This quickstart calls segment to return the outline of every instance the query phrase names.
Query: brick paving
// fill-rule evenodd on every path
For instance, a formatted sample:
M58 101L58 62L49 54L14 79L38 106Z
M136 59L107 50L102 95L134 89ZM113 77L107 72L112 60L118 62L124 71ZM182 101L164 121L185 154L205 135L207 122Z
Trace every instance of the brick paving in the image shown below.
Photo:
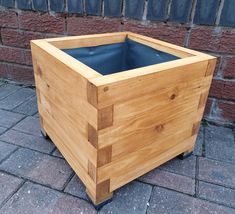
M89 201L85 192L85 187L64 159L62 155L50 141L43 138L40 133L35 91L31 88L0 82L0 214L21 213L88 213L115 213L119 214L126 213L136 214L155 213L221 213L235 214L235 152L234 129L202 123L193 155L185 160L181 160L176 158L119 189L114 194L113 200L97 212Z

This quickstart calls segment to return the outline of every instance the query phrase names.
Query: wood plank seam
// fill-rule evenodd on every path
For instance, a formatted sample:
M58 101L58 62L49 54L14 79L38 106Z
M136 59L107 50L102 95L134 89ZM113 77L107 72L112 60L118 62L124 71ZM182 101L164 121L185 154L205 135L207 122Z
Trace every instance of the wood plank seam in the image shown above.
M207 91L203 93L200 95L198 106L198 110L199 109L205 106L207 100L208 94L210 92Z
M200 121L197 121L199 122L195 122L193 125L192 130L192 136L197 134L199 130L200 126Z

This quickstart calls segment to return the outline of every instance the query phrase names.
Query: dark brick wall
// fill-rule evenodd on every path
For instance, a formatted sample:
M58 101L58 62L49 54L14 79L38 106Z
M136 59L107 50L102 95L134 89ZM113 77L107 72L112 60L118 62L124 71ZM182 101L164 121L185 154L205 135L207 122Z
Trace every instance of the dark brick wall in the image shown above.
M214 122L228 124L234 123L235 119L235 15L235 0L126 0L27 0L0 0L0 77L3 78L22 82L33 83L33 75L30 49L29 44L31 39L35 39L51 37L58 37L66 35L80 35L98 33L121 31L132 31L169 42L201 51L217 56L218 60L214 77L205 113L205 118Z

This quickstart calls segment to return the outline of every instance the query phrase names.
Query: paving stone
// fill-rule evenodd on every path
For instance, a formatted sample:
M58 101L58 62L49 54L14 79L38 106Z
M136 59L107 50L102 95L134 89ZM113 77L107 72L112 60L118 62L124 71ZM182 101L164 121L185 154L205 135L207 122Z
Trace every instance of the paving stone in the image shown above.
M203 146L204 136L204 132L203 134L204 130L204 126L203 128L202 124L199 130L199 134L198 132L197 138L194 149L193 154L197 156L202 156Z
M28 115L32 115L36 114L38 110L37 103L37 98L35 97L33 97L29 99L23 103L13 110L15 112L16 112Z
M175 158L171 160L159 167L159 169L166 170L175 173L179 174L193 178L195 178L196 164L196 157L192 155L192 156L189 157L183 160L178 159L180 158Z
M149 0L148 3L147 19L149 20L153 20L162 21L166 20L167 16L167 12L168 8L169 0Z
M29 0L17 0L17 5L19 9L31 9L31 1Z
M120 17L122 14L122 0L114 0L116 1L110 0L105 0L104 3L104 14L105 16L114 17Z
M222 186L235 188L235 165L233 164L222 162L217 161L204 158L199 158L199 180L201 180L212 183L222 185Z
M10 154L18 148L17 146L5 143L1 141L0 142L0 162L4 159Z
M11 110L15 108L16 107L21 104L29 98L35 95L35 91L29 88L23 88L19 90L8 96L0 101L0 105L2 109Z
M192 197L184 194L158 187L154 187L150 202L150 205L148 210L147 213L150 214L162 213L167 214L177 213L184 214L200 214L209 214L207 213L214 214L234 214L235 210L234 209L223 206L218 205L213 203Z
M0 213L12 214L21 213L47 214L51 213L62 214L66 213L75 214L81 213L86 214L92 214L96 213L96 212L92 205L83 200L70 196L37 184L33 184L27 181L20 190L4 205L0 211Z
M6 131L8 129L4 127L0 127L0 135Z
M24 116L25 115L20 114L7 111L1 110L0 108L0 125L3 127L9 128L21 120Z
M41 137L30 135L20 132L14 130L10 130L0 136L0 140L14 144L20 146L36 150L42 152L50 154L53 150L55 147L53 143L50 142L52 141L47 140L42 137Z
M32 179L32 180L61 190L72 173L72 169L69 166L65 160L47 155L27 149L21 148L18 150L0 165L0 169L11 173L17 175L27 178Z
M212 184L203 182L199 182L198 196L203 199L222 204L235 208L235 189L233 189L227 188Z
M213 25L215 22L216 17L217 13L216 13L218 9L220 1L218 0L206 0L208 1L202 0L198 0L197 2L195 14L194 19L194 23L198 24Z
M205 156L213 159L235 163L235 144L234 137L232 129L221 127L209 125L206 129L205 132Z
M188 22L191 8L192 4L192 0L172 0L170 14L170 18L169 16L170 21L184 23Z
M0 99L2 99L15 92L20 89L22 88L19 86L14 85L10 84L3 84L5 85L1 85L0 88Z
M99 213L105 214L107 213L118 214L122 213L135 214L142 214L146 213L147 205L151 195L152 187L149 185L134 181L117 190L114 194L112 202L111 202L103 207Z
M97 1L91 0L86 0L85 3L85 9L87 14L92 15L101 15L101 0L95 0Z
M31 116L29 116L27 117L15 126L12 128L15 130L27 133L33 135L38 136L42 136L40 129L41 129L40 127L40 123L39 118Z
M67 5L68 3L68 12L73 13L79 13L79 14L83 13L83 0L68 0Z
M143 15L144 9L144 2L146 1L142 0L126 0L125 3L125 17L136 19L140 19L141 20Z
M53 155L57 157L64 158L63 156L57 148L52 154Z
M195 180L191 178L184 176L176 174L158 169L156 169L139 178L139 180L147 183L164 187L175 190L192 195L196 194L195 193Z
M74 175L74 176L71 180L66 187L64 191L80 198L82 198L86 200L89 200L85 191L86 188L85 187L77 175Z
M18 189L20 185L23 181L23 180L14 176L4 173L0 172L0 205L12 194ZM0 209L0 213L2 213L1 211Z
M64 10L65 4L64 6L64 1L58 0L50 0L50 10L57 12L63 12Z
M235 15L234 11L235 5L235 1L233 0L227 0L224 2L224 6L222 10L220 21L220 25L225 26L231 27L235 27Z
M32 0L33 9L37 11L47 11L48 7L47 9L47 1L45 0Z

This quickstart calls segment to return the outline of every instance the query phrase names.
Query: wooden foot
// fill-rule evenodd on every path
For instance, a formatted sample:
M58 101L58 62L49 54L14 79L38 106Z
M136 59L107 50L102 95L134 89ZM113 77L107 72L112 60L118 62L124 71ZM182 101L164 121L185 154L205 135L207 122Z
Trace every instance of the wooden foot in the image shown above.
M86 188L86 191L88 198L93 205L96 210L100 210L103 206L111 202L112 200L113 194L112 192L108 194L105 196L103 195L101 199L94 198L89 192Z
M179 157L182 161L183 160L187 158L193 154L193 151L187 151L183 153L178 156L178 159Z

